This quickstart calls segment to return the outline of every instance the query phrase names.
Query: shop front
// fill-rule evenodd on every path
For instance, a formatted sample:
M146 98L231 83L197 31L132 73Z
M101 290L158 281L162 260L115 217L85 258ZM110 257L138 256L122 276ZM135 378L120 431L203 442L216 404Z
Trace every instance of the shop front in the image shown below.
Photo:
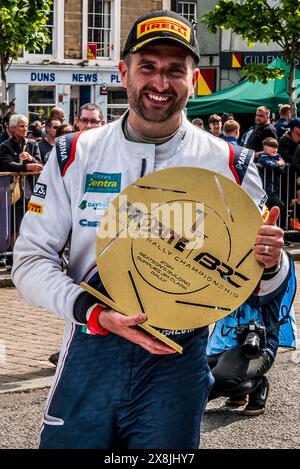
M43 119L47 118L52 107L57 106L64 109L67 121L73 123L81 105L91 102L100 105L105 119L109 122L116 119L125 112L128 106L126 92L122 87L120 75L117 69L108 70L86 69L76 67L52 68L44 65L41 72L41 66L25 65L13 65L8 73L9 93L9 99L16 99L16 112L27 115L31 122L39 116Z

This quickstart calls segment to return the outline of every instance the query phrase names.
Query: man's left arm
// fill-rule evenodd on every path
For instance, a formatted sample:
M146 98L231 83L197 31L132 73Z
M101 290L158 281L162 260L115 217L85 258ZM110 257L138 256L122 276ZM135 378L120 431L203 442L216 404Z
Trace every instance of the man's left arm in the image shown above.
M283 252L284 238L284 233L282 229L276 225L280 212L279 207L273 207L270 212L267 221L262 225L258 231L255 242L255 252L257 260L264 265L265 270L259 286L258 295L268 295L278 289L284 281L289 271L289 265L288 256ZM247 161L247 166L244 170L241 186L247 191L263 214L267 198L265 192L262 187L262 182L252 158Z

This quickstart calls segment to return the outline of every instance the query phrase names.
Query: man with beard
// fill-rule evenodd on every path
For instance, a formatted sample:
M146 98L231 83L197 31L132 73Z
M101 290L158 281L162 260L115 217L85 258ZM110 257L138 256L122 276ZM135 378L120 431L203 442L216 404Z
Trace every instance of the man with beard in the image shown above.
M43 206L43 216L30 212L23 223L22 232L15 251L14 282L26 299L64 317L66 326L54 383L49 395L41 437L41 448L198 448L200 436L200 423L213 381L207 364L206 351L208 327L185 331L172 331L185 350L183 354L176 353L173 349L135 327L146 320L146 314L142 313L127 317L99 304L95 298L80 288L79 283L83 280L98 290L102 287L95 261L96 228L107 206L122 190L142 176L166 167L197 166L217 171L240 183L262 208L265 195L250 152L239 171L234 149L224 141L199 130L186 119L183 110L197 80L198 74L199 49L192 25L183 17L173 12L166 10L151 12L138 19L130 31L119 67L123 85L127 91L130 108L120 120L82 134L61 136L56 143L56 154L48 162L38 182L45 188L42 201L37 193L32 201ZM275 224L280 210L273 208L267 225L260 228L255 249L257 259L273 272L272 280L263 280L264 292L271 293L284 279L288 260L282 250L284 233ZM68 276L62 271L59 255L69 236L71 245Z
M278 139L276 131L274 127L270 122L270 110L265 106L261 106L257 108L255 118L255 125L253 129L249 133L246 138L245 145L246 147L255 151L255 158L258 158L263 151L263 146L262 141L269 137L275 138L277 141Z

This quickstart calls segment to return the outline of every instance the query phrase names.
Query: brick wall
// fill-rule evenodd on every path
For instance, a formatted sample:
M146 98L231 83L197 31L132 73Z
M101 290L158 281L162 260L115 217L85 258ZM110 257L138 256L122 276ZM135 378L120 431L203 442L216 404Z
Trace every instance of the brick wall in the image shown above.
M64 30L65 52L64 51L65 58L74 59L82 59L82 0L65 0L65 19ZM138 17L147 12L153 10L161 9L163 4L162 0L141 0L137 3L130 0L122 0L121 5L121 50L122 50L131 26Z
M152 11L162 9L162 0L139 0L139 2L132 2L132 0L123 0L121 3L121 51L123 48L129 31L136 19L148 11Z
M82 59L82 0L65 0L65 15L64 32L65 50L64 54L65 58L74 59Z

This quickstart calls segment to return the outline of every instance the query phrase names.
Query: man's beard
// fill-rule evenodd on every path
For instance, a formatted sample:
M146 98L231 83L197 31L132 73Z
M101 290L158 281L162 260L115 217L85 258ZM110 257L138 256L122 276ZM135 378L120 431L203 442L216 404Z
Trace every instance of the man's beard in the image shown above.
M154 93L159 95L164 93L159 93L154 89L150 87L146 87L138 92L133 83L134 80L128 79L127 88L127 95L130 106L136 113L137 115L141 117L145 120L151 122L163 122L169 119L183 110L186 104L188 97L186 96L182 96L178 97L176 92L171 89L165 90L164 92L172 96L168 107L166 105L166 109L157 109L148 107L144 105L143 101L143 97L145 90L148 93Z

